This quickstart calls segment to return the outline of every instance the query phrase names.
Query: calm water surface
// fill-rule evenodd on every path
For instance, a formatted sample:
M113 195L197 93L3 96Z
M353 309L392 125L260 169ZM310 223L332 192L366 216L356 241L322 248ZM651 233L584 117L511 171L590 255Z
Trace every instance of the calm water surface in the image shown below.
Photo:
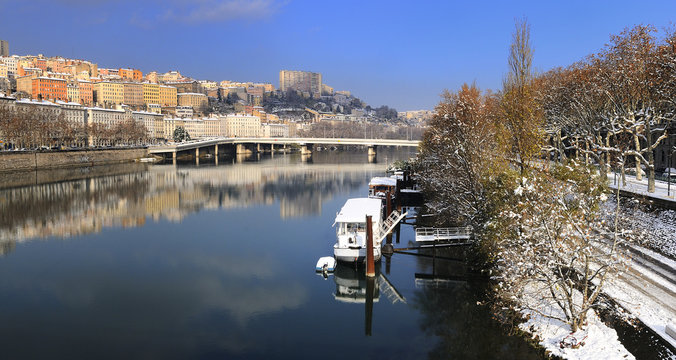
M388 358L529 359L538 357L521 339L506 336L486 308L476 305L482 299L485 283L466 280L464 267L460 262L399 254L381 262L376 280L369 284L362 271L343 266L326 280L313 272L316 259L331 254L335 235L332 225L336 212L348 198L366 196L368 179L383 174L386 163L411 154L379 150L379 164L367 164L365 153L315 153L312 163L302 163L299 156L289 155L242 162L221 160L219 164L135 165L108 168L110 174L92 177L84 169L71 171L63 182L0 189L0 340L3 358L166 358L268 359L273 358ZM414 239L411 227L403 226L398 247L405 247ZM39 174L33 181L49 177Z

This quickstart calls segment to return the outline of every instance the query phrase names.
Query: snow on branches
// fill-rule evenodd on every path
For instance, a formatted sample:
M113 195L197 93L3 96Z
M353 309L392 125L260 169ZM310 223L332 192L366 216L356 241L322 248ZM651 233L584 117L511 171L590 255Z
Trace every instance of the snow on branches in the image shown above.
M574 165L568 166L556 166L550 173L532 172L523 177L516 177L513 188L495 189L504 193L511 193L496 216L486 227L486 235L495 241L497 248L496 261L499 278L499 294L520 304L522 310L539 311L542 316L552 317L569 324L573 332L585 325L588 311L595 307L604 282L616 270L620 260L616 253L616 243L606 243L598 231L604 224L604 219L599 214L599 205L607 199L604 184L599 175L588 168ZM539 304L544 300L556 304L560 311L543 313Z

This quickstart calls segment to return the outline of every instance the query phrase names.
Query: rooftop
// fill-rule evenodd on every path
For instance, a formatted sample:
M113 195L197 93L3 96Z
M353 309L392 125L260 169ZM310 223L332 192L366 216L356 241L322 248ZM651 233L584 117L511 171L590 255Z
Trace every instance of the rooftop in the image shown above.
M380 199L363 198L353 198L347 200L335 218L335 223L341 222L352 223L362 223L366 222L366 216L368 215L372 216L373 221L380 221L382 202Z

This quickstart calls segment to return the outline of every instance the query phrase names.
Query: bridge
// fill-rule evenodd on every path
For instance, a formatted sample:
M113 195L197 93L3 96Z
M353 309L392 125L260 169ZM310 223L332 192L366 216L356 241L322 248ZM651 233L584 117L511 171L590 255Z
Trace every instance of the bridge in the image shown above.
M290 147L299 147L302 155L310 156L314 146L334 146L355 145L366 146L368 150L369 160L375 160L378 146L413 147L418 147L420 141L412 140L372 139L342 138L260 138L256 137L246 138L231 138L219 137L155 146L148 147L148 153L165 157L172 156L175 162L178 153L194 151L196 159L199 159L201 149L217 157L219 153L219 146L228 146L233 147L236 154L245 154L266 151L274 152L276 145L278 150L286 150Z

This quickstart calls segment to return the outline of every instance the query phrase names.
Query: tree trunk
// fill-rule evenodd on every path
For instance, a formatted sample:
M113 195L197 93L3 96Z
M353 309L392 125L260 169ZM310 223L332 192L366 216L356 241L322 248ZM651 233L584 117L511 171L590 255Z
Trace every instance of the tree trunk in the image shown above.
M634 156L635 160L636 174L636 179L640 181L642 178L641 162L639 157L640 156L636 155ZM634 128L633 133L635 151L640 154L640 143L638 135L636 130Z
M609 131L606 135L605 142L606 149L605 152L606 164L605 171L607 175L611 163L610 160L610 151L608 150L610 147L610 139L609 141L610 136L610 132Z
M647 169L648 183L648 192L651 193L655 192L655 180L654 157L654 152L652 148L653 142L651 129L650 122L650 117L646 116L645 121L645 133L647 145L648 165Z
M557 134L558 138L558 145L561 163L564 163L566 158L565 153L564 147L562 141L561 130L560 128Z
M599 157L599 170L601 178L606 183L608 179L607 174L606 157L604 153L602 152ZM601 136L600 134L596 136L596 140L597 144L603 144L602 134Z

